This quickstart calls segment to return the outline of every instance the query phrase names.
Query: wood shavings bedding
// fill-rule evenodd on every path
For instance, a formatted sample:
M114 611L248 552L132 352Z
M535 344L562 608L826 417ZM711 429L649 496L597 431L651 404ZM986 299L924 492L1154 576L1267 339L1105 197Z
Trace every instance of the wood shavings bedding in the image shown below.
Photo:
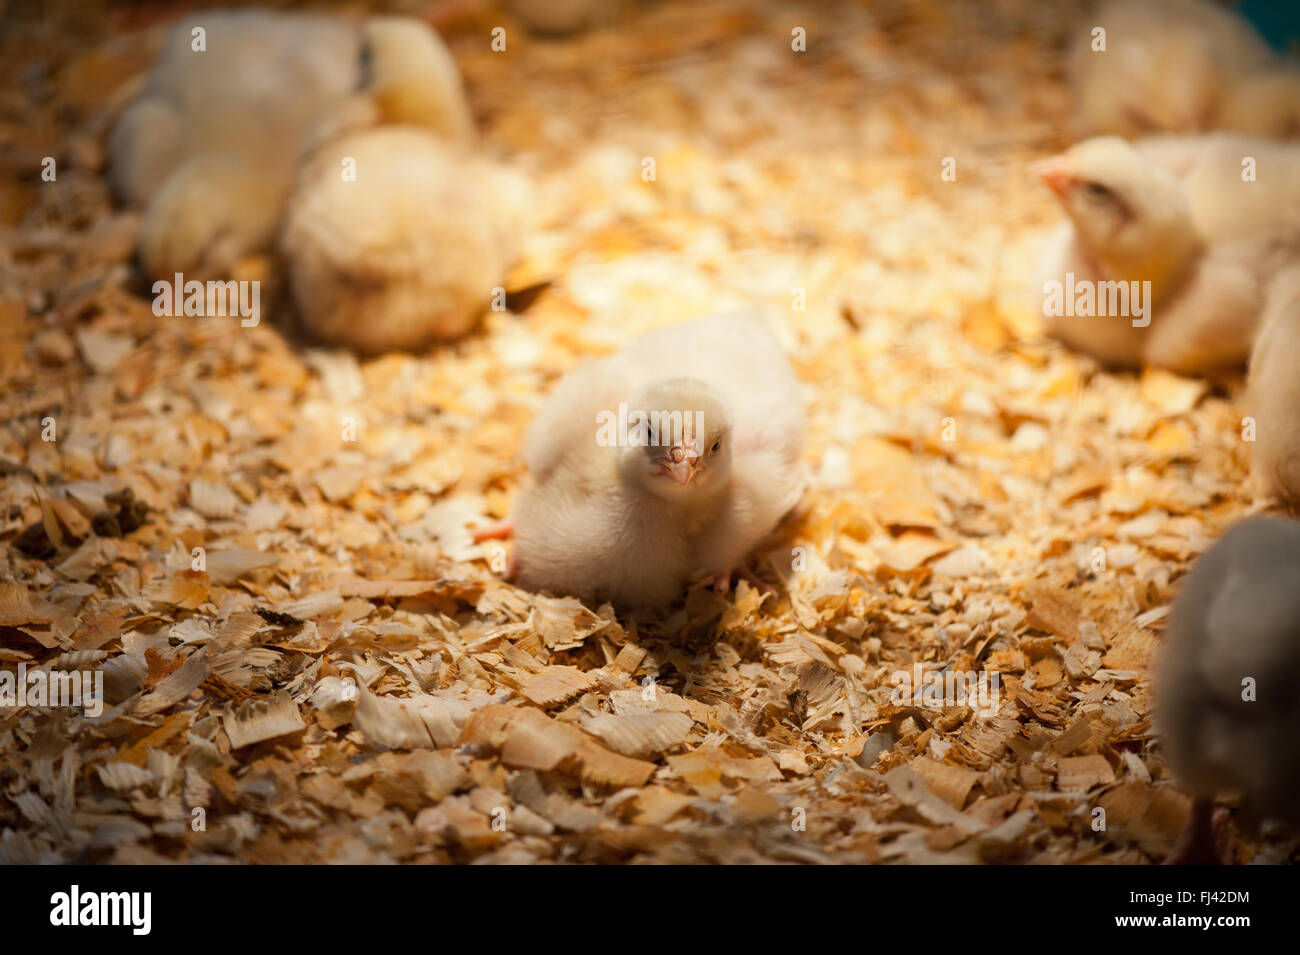
M539 228L510 284L531 290L452 347L369 359L301 346L273 310L257 328L153 315L128 280L135 221L114 212L94 161L60 161L58 184L0 181L0 668L98 669L107 705L97 719L56 707L0 708L0 861L510 862L1153 862L1164 854L1188 814L1150 732L1149 668L1167 606L1188 563L1253 503L1244 492L1237 383L1109 373L1045 340L1023 298L1034 257L1054 211L1023 174L1028 162L1066 143L1068 110L1057 53L1076 11L1019 3L896 4L880 16L858 5L662 0L601 30L537 44L521 36L506 66L468 22L445 28L489 148L527 165L543 197ZM752 562L772 593L742 583L724 596L697 586L682 604L644 620L504 583L506 548L472 535L506 513L522 475L517 444L549 387L581 358L608 353L644 329L730 305L757 304L773 316L809 399L809 492ZM0 42L8 72L55 57L46 99L15 83L1 136L29 152L42 128L65 145L105 118L120 78L138 71L157 24L128 26L119 8L53 2L39 44L18 23ZM999 672L1001 693L990 711L893 695L904 675ZM106 71L97 95L72 101L68 76ZM785 23L797 13L811 44L794 64ZM1239 862L1267 851L1263 837L1237 834ZM43 761L60 788L55 813L36 766ZM940 178L940 159L957 157L957 181ZM187 826L194 807L207 811L205 832ZM644 156L657 158L656 181L641 180ZM244 274L274 274L255 259Z

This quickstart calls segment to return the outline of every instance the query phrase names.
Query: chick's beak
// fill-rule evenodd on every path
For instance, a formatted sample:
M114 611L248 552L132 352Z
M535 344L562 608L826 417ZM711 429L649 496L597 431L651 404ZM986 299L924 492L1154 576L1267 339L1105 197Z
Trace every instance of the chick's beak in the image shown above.
M665 461L662 466L663 473L684 486L692 480L696 472L693 462L687 461L675 462Z
M675 447L659 460L661 473L671 478L679 484L684 486L690 483L702 469L702 465L697 454L689 450Z
M1062 157L1056 156L1033 163L1028 170L1033 174L1059 197L1063 197L1076 181L1076 176L1068 161Z

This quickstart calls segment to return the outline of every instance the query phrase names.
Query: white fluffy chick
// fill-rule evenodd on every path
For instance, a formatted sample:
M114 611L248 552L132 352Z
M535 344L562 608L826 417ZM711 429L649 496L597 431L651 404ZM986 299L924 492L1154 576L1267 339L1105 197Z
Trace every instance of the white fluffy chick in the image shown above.
M288 209L281 244L299 320L312 336L326 343L347 346L366 353L413 348L466 333L488 305L516 255L528 212L529 185L520 175L414 126L388 126L349 135L320 147L304 165ZM355 171L355 179L344 178L348 162Z
M699 569L727 579L797 501L801 492L800 459L805 425L801 394L788 360L762 320L748 313L713 316L659 329L633 341L615 355L581 364L558 384L525 438L524 455L533 482L518 497L512 515L520 582L527 586L642 609L662 608L679 596L688 577ZM681 412L685 422L700 420L699 431L683 426L678 436L661 427L657 444L636 444L636 412ZM626 444L607 425L623 406L632 425Z
M327 16L255 10L215 10L192 15L173 28L140 96L122 115L110 139L109 179L121 202L146 206L140 241L140 262L150 277L169 278L177 271L196 279L225 275L240 257L269 247L277 234L303 150L324 138L323 134L364 103L367 122L418 123L452 138L467 139L473 130L458 73L443 45L425 24L410 18L376 17L361 28ZM204 50L194 50L194 29L203 28Z
M1246 20L1206 0L1113 0L1079 22L1069 58L1069 72L1077 106L1079 131L1084 137L1110 134L1134 138L1161 132L1199 132L1217 128L1223 99L1243 78L1271 65L1275 56ZM1093 28L1106 30L1106 50L1094 50Z
M142 266L151 277L170 278L175 271L200 279L226 273L238 257L266 246L274 237L301 145L315 123L357 85L360 43L355 30L332 18L261 11L215 11L193 14L173 28L139 98L124 113L110 139L110 180L122 202L146 205L140 248ZM203 50L194 50L194 29L203 29Z
M1219 793L1236 793L1258 818L1300 822L1300 746L1300 699L1294 691L1300 676L1300 580L1300 522L1261 515L1238 523L1198 560L1181 585L1159 653L1155 673L1156 725L1161 734L1163 753L1181 784L1196 800L1190 830L1177 848L1178 862L1218 861L1208 838L1211 802Z
M1249 354L1270 278L1300 254L1300 147L1225 134L1198 137L1161 137L1132 144L1115 137L1093 138L1033 167L1035 173L1056 195L1069 218L1049 245L1033 291L1042 297L1045 281L1065 282L1068 272L1078 282L1149 282L1149 326L1134 326L1132 316L1046 316L1047 330L1071 346L1113 365L1132 366L1146 363L1193 375L1243 363ZM1257 164L1256 181L1243 181L1242 160L1251 156Z
M1246 402L1248 414L1254 418L1256 431L1252 452L1252 478L1258 491L1281 500L1294 509L1300 505L1300 265L1279 275L1270 287L1259 334L1251 358Z

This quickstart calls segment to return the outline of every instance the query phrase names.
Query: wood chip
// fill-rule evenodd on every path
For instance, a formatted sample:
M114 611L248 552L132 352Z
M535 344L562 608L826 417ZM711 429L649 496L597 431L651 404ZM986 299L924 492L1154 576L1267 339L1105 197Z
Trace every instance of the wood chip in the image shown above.
M269 700L255 700L246 702L234 710L227 712L223 724L233 750L297 732L306 726L298 707L286 693L280 692Z
M597 683L590 675L576 668L568 666L550 666L528 679L520 689L524 696L541 706L548 707L568 700L594 687Z
M1115 774L1103 755L1094 754L1083 756L1061 758L1058 770L1058 788L1064 791L1087 792L1099 785L1105 785L1115 781Z
M693 725L692 719L684 713L661 713L617 715L599 715L583 721L582 727L597 736L608 746L616 752L632 757L647 757L660 753L681 743L686 737Z

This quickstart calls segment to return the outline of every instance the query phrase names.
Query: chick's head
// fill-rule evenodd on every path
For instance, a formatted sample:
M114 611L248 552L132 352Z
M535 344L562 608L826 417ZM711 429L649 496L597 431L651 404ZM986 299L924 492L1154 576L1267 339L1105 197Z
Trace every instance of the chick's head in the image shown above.
M730 417L720 397L706 382L691 378L674 378L659 382L642 390L630 403L627 447L621 448L621 467L626 478L659 498L681 502L708 499L725 487L729 481L732 457Z
M1078 248L1108 276L1116 280L1149 280L1158 289L1175 280L1190 264L1203 246L1188 196L1176 176L1153 164L1131 145L1118 137L1101 137L1085 141L1059 155L1034 164L1030 170L1054 192L1074 226Z
M374 104L384 125L414 125L428 129L449 141L468 142L474 139L474 127L459 71L451 55L439 37L425 24L413 18L397 16L376 16L367 20L362 31L362 91Z

